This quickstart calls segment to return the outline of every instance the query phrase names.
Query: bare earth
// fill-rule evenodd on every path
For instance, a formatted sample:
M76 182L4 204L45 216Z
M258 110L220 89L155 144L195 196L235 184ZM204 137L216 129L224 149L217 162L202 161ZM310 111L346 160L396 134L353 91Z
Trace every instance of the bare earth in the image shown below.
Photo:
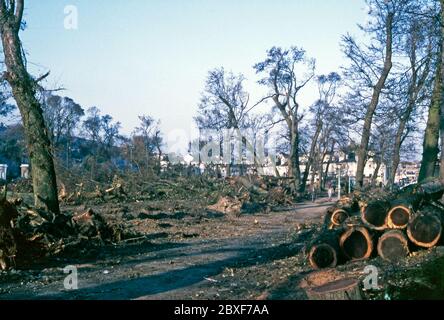
M190 216L177 214L149 215L143 219L136 219L132 222L138 230L151 230L144 239L98 249L80 258L65 259L61 258L35 270L24 270L4 272L0 275L0 299L306 299L305 294L296 286L305 273L310 270L303 259L301 252L310 229L304 229L303 224L320 222L327 207L332 204L321 198L315 203L305 203L286 211L266 214L244 215L238 218L215 215ZM74 265L78 268L79 290L65 290L63 267L67 265Z

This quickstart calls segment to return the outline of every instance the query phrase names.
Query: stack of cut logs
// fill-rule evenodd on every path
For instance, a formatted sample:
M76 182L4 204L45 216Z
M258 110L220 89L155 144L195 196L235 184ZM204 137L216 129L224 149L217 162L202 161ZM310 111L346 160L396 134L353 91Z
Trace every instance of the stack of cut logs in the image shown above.
M432 248L439 243L443 229L444 219L444 206L442 202L444 190L444 183L439 181L432 181L423 184L412 186L396 194L378 191L363 193L356 192L350 197L343 197L334 207L328 208L323 230L307 247L308 261L314 269L330 268L350 260L365 260L377 255L386 260L392 262L396 262L406 257L413 251L422 248Z

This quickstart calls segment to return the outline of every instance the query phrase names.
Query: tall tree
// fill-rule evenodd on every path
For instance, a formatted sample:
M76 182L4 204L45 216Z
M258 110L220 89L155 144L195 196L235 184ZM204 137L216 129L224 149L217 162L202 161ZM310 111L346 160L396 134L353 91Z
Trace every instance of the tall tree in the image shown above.
M0 0L0 31L2 39L4 57L7 71L3 74L3 78L11 85L13 95L21 114L26 136L29 155L32 168L32 172L35 206L42 207L56 214L60 212L59 207L56 177L50 143L42 112L42 107L36 96L37 81L28 73L25 62L26 61L19 34L21 29L24 9L24 0Z
M361 45L357 43L352 36L348 35L344 37L342 42L344 51L347 57L350 61L350 66L346 71L346 75L353 84L353 93L361 96L364 107L364 115L362 119L361 140L358 152L358 160L356 176L357 187L362 187L364 180L364 168L367 160L369 148L369 144L374 116L377 110L383 91L388 85L388 79L393 66L393 54L398 44L398 36L409 1L405 0L366 0L370 9L369 14L369 22L364 26L360 26L364 33L371 39L369 45Z
M366 29L367 32L377 32L381 33L381 29L384 29L383 36L376 37L377 45L368 46L368 50L373 52L365 52L366 50L360 47L350 35L343 38L345 53L352 63L352 72L363 73L368 85L374 88L365 113L360 146L358 152L358 160L356 176L356 181L357 185L362 187L364 179L364 169L367 158L373 117L378 106L381 93L384 87L392 66L393 40L393 26L394 12L389 8L389 4L380 3L383 1L368 1L369 5L377 4L380 9L376 17L376 25ZM369 58L376 55L374 51L383 52L384 58L382 70L374 70L373 61L369 61Z
M317 149L319 152L320 150L318 143L324 127L324 123L331 108L333 107L332 104L336 95L337 88L342 78L335 72L329 73L331 74L318 76L316 80L318 85L319 99L311 106L310 110L314 116L312 123L315 130L311 140L311 144L304 171L300 188L301 193L305 191L307 180L311 169L314 163ZM322 172L323 165L322 163L325 157L318 154L318 159L320 163L318 165Z
M440 21L440 68L441 95L440 104L440 120L441 142L441 148L440 171L440 179L444 181L444 0L440 0L440 19L437 21Z
M222 67L209 72L199 106L199 114L195 119L200 130L210 129L220 132L223 139L230 140L232 133L239 144L246 144L246 148L252 153L254 162L259 170L260 164L257 158L253 143L242 133L242 129L246 127L248 113L261 103L264 99L250 106L249 94L244 90L244 83L245 79L243 75L236 75L231 72L226 72ZM223 154L228 175L230 175L231 160L233 153L231 146L231 141L220 141L230 146L224 150L230 154Z
M400 77L400 85L401 89L397 98L402 104L394 108L394 112L397 116L398 125L396 131L393 142L393 152L391 162L391 168L388 183L389 188L394 185L396 173L400 162L400 155L402 146L409 133L409 122L413 122L412 116L413 116L420 103L424 100L428 93L427 84L432 70L431 66L434 59L434 49L433 40L434 36L430 34L430 23L425 19L421 17L412 17L409 22L405 43L405 51L408 58L407 71L403 71Z
M443 49L444 43L443 39L444 35L444 29L442 29L444 10L443 1L440 0L438 12L435 17L440 31L438 38L438 55L434 77L433 91L428 112L428 119L424 135L422 161L418 181L422 182L428 178L436 176L436 166L438 162L440 130L444 133L444 125L443 120L439 119L442 117L442 110L444 101L443 96L443 90L444 80L443 76L444 69L443 60L444 51Z
M264 78L259 81L259 83L269 88L269 93L274 103L275 107L279 112L282 119L286 125L289 133L290 147L290 155L288 164L289 176L294 178L294 184L295 190L299 190L301 178L299 155L299 146L300 142L299 127L301 119L300 106L298 100L298 96L301 91L314 77L315 61L306 57L306 52L302 49L294 47L287 50L277 47L273 47L267 53L267 58L254 66L257 73L264 74Z

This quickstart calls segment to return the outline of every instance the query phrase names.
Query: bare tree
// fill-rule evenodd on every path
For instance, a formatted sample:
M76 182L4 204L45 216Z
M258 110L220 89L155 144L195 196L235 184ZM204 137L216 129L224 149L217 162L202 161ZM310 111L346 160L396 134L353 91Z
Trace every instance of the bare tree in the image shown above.
M41 105L36 97L36 93L37 81L31 77L26 68L26 60L19 35L22 25L22 21L24 9L24 0L0 0L0 29L2 40L4 57L7 70L2 76L11 86L13 95L21 114L26 135L29 154L32 167L32 173L35 205L38 207L43 207L56 214L60 212L59 207L56 177L50 143L42 112Z
M321 151L318 142L323 129L327 114L333 106L332 104L335 97L337 88L341 80L339 74L332 72L331 74L318 76L316 80L318 85L319 99L311 106L310 110L314 117L312 124L315 130L311 140L311 144L300 188L300 192L304 192L306 187L307 180L312 166L315 161L315 156L317 156L318 162L318 166L321 172L323 165L322 163L325 157L323 154L321 157Z
M288 130L290 142L289 171L289 176L294 178L294 182L295 190L299 190L301 180L299 154L299 125L301 120L300 107L298 100L298 93L314 78L315 61L306 57L306 52L302 49L294 47L287 50L277 47L273 47L268 51L266 60L255 65L254 67L257 73L264 74L264 78L258 82L269 88L271 97L274 103L275 107L279 112L282 119L286 125ZM299 68L304 69L301 76Z
M248 113L261 103L265 98L250 106L250 100L249 95L245 90L243 84L245 80L244 75L236 75L231 72L227 72L222 68L209 71L206 82L205 89L199 105L199 113L195 120L200 130L209 129L218 131L222 134L222 130L226 129L232 130L238 141L243 141L247 149L253 153L253 159L259 170L260 165L252 142L241 132L246 126ZM230 176L231 160L226 164L227 170L227 174ZM223 155L225 159L231 159L233 150L229 147L230 155ZM220 144L225 143L220 140ZM225 141L226 144L230 141Z
M395 181L395 177L400 161L401 148L410 131L409 122L413 122L412 116L414 116L416 110L428 95L428 89L426 85L429 83L432 68L431 67L434 55L434 46L433 41L434 36L430 34L430 24L426 19L419 17L412 17L407 32L405 43L405 51L409 62L407 66L407 70L400 75L400 91L395 99L401 102L401 105L396 106L393 110L397 117L398 126L394 137L393 148L393 152L391 162L391 169L387 186L392 187Z
M436 20L435 23L438 27L441 33L438 36L438 56L435 69L433 89L428 112L428 118L423 143L423 150L421 166L418 181L421 182L431 177L435 177L436 166L438 161L440 129L444 133L444 127L443 120L441 120L441 111L443 107L444 101L442 94L444 81L443 75L444 69L444 61L442 61L444 53L443 47L444 43L443 38L444 34L444 30L442 26L443 22L444 9L441 4L437 12L434 16Z
M163 139L162 138L160 128L159 129L160 122L149 116L143 115L144 116L139 116L140 124L135 130L133 134L133 142L136 146L139 144L137 140L141 140L144 151L144 157L146 161L146 165L149 166L156 152L157 152L156 163L157 171L160 172L160 164L162 157L162 150L161 148Z
M365 26L360 27L372 39L370 44L366 46L358 44L352 36L348 35L343 37L342 43L344 52L350 61L350 67L345 71L346 77L353 83L353 88L354 94L361 95L365 108L365 114L363 118L363 124L361 132L361 140L358 152L358 162L356 176L356 180L358 187L362 187L364 180L364 169L367 158L372 125L374 116L379 104L382 92L386 86L388 78L393 66L394 36L403 17L403 12L408 2L404 0L366 0L370 10L369 16L371 21Z

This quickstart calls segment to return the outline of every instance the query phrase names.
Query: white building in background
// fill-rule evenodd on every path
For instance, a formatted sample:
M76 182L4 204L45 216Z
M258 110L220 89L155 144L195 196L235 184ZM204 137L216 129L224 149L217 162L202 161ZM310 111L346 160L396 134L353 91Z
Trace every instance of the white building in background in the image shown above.
M30 175L30 168L29 164L23 164L20 166L21 172L21 178L25 179L29 179Z
M0 180L6 180L7 178L7 173L8 165L4 164L0 164Z
M395 176L395 183L401 185L413 183L416 183L418 179L420 168L420 163L418 162L401 162L398 167L398 169Z
M327 170L327 176L330 178L337 177L340 171L342 177L349 177L352 182L354 182L357 169L357 157L352 153L348 155L344 153L340 153L333 155L327 155L322 166L322 177ZM275 176L277 170L282 177L288 176L288 159L281 155L279 159L277 167L270 165L264 167L264 175ZM364 170L364 177L368 180L372 179L376 169L377 164L371 157L366 163ZM388 178L387 173L387 168L385 164L382 163L377 174L376 182L385 184ZM314 174L314 181L319 181L321 177L320 172L320 168L315 170L311 167L307 181L309 184ZM307 161L307 157L300 157L300 167L301 175L304 173Z

